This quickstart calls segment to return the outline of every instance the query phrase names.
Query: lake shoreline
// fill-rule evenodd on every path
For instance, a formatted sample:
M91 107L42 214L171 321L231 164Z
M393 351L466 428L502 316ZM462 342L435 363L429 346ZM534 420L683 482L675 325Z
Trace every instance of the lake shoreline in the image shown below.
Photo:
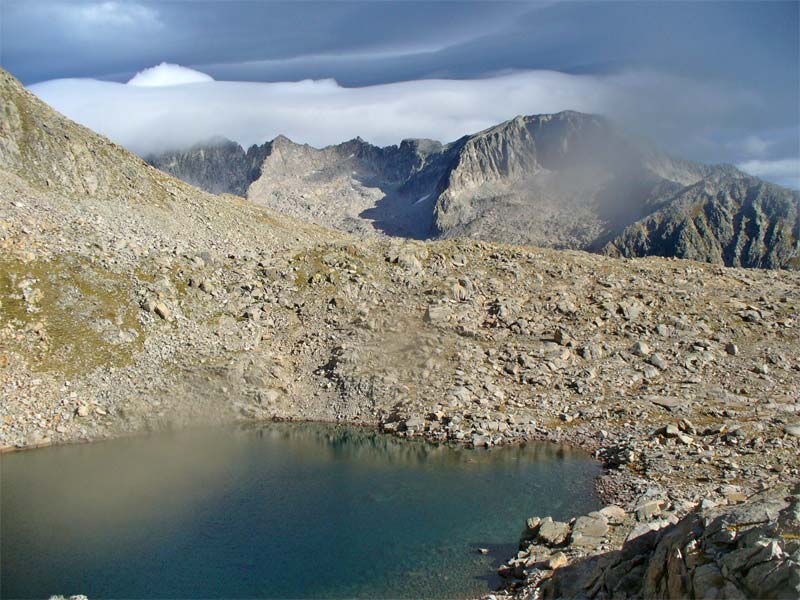
M346 422L327 420L308 420L285 418L263 420L241 419L203 424L186 425L178 428L152 429L136 431L121 431L94 437L76 437L22 446L18 445L0 447L0 455L73 445L91 444L119 439L140 438L170 432L183 432L213 427L240 426L257 426L272 423L302 423L356 427L379 432L396 438L411 441L422 441L459 447L472 448L472 443L467 441L443 440L428 436L403 436L401 432L389 432L376 425L359 422ZM595 479L595 489L601 500L608 504L612 504L625 502L624 498L635 492L633 481L625 477L622 487L618 483L613 489L603 483L603 479L608 473L609 469L596 454L603 447L579 437L568 436L555 438L546 434L527 436L505 441L503 445L518 445L528 443L551 443L566 446L585 452L603 466L603 472Z

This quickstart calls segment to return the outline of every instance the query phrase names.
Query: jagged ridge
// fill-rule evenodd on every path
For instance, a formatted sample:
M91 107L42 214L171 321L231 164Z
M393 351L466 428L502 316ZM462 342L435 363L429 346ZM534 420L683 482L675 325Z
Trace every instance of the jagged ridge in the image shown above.
M683 257L738 266L765 268L797 267L797 241L800 236L800 204L789 194L779 188L752 177L736 177L724 176L719 178L707 178L681 191L668 206L627 228L619 237L603 249L608 254L630 257L651 255L670 256L677 254Z
M212 191L243 192L253 201L322 225L365 235L384 234L422 239L464 237L511 243L587 250L622 256L672 256L735 266L766 268L797 268L800 242L797 223L800 194L751 177L728 165L711 166L675 159L619 131L609 120L599 116L567 111L555 114L520 117L446 145L428 140L404 140L399 146L377 147L359 139L320 149L294 143L282 136L246 152L231 142L224 145L224 171L217 176L219 160L214 150L194 149L183 155L152 158L150 163Z

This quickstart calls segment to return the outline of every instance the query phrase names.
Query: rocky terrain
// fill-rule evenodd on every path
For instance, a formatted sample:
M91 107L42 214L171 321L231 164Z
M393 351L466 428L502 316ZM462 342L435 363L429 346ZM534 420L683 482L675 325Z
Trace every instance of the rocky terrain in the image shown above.
M796 598L800 589L800 487L779 486L774 489L757 494L731 507L719 507L707 499L679 520L676 515L682 508L657 495L646 498L630 514L614 505L566 523L529 518L519 554L501 568L501 572L516 579L510 593L517 597L538 594L538 598ZM620 548L587 556L586 551L598 548Z
M706 178L678 193L668 205L628 227L615 239L602 248L606 254L626 256L665 255L672 254L696 260L706 260L708 256L721 257L723 264L773 268L777 266L794 269L800 268L800 256L792 247L792 240L797 240L800 223L798 202L789 200L784 190L755 178L722 176Z
M435 202L433 190L444 173L451 152L444 151L440 143L429 140L405 140L398 146L379 148L358 139L321 149L295 143L282 135L260 146L251 146L246 152L233 142L220 140L193 148L185 152L171 152L147 158L149 163L166 172L213 193L224 192L246 196L257 203L310 222L360 235L373 237L384 233L413 238L427 238L433 226L432 208Z
M673 256L732 266L767 268L798 268L800 261L800 194L747 175L730 166L710 166L673 159L623 133L602 117L568 111L556 114L520 117L446 145L428 140L405 140L398 146L379 148L358 139L321 149L294 143L282 136L246 152L231 141L148 158L151 164L209 191L245 195L254 202L317 224L367 236L383 234L416 239L441 239L458 237L559 248L582 249L617 256Z
M797 517L774 500L764 531L744 540L715 538L714 518L741 528L750 518L742 503L752 495L800 480L800 272L743 269L668 258L623 259L585 253L454 238L431 242L353 236L307 224L235 196L206 194L153 168L121 148L55 113L2 71L0 85L0 444L4 449L89 440L207 422L272 419L308 419L365 424L395 435L483 446L537 439L566 442L590 450L607 468L597 484L604 499L621 507L568 524L530 522L528 537L535 541L555 527L568 537L551 543L553 566L578 569L600 559L624 564L627 527L658 531L637 564L656 565L684 540L707 552L739 556L734 570L746 579L764 564L797 578L797 543L791 528ZM523 578L509 593L565 595L569 583L527 565L539 553L526 547L503 571ZM617 585L605 577L592 597L612 597ZM659 575L652 584L674 590L672 579ZM691 524L660 531L688 514ZM768 559L752 558L766 546L774 549ZM783 535L777 549L761 542Z

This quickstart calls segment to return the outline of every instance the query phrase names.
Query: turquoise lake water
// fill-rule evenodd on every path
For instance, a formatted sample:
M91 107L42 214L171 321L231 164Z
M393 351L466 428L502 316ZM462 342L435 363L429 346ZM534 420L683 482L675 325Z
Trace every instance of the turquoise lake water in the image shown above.
M86 445L63 446L0 456L0 595L4 598L46 598L53 594L85 594L92 598L459 598L487 593L498 584L494 569L515 552L525 518L538 514L566 518L598 508L592 482L601 467L583 453L553 444L474 450L400 440L358 428L303 424L270 424L258 427L229 428L155 435ZM489 548L489 555L479 554L478 548Z

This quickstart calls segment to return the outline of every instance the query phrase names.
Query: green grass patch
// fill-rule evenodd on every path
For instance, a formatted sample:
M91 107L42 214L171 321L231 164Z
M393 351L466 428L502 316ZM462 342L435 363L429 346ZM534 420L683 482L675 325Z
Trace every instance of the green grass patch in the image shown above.
M66 256L47 261L23 262L13 258L1 257L0 265L0 328L10 327L15 333L3 335L10 350L27 357L31 370L46 372L57 371L69 376L85 374L100 366L125 367L142 347L144 335L139 320L139 308L132 295L128 278L108 271L77 257ZM34 290L33 301L25 301L23 288Z

